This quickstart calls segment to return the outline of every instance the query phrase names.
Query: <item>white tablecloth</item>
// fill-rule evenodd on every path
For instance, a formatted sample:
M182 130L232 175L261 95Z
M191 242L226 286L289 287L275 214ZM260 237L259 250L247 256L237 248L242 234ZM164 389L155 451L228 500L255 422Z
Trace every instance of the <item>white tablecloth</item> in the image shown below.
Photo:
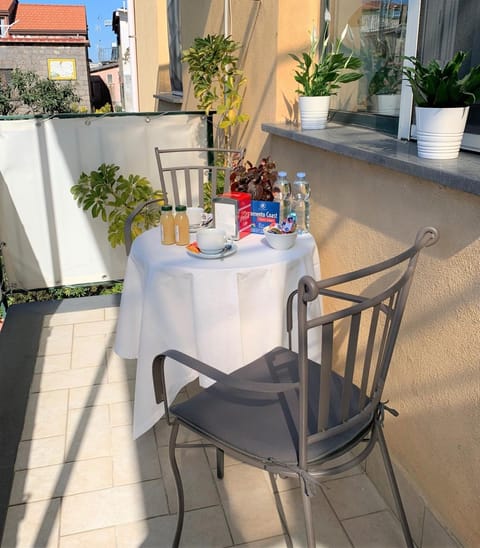
M237 242L238 250L235 254L220 260L205 260L189 256L184 247L160 245L160 229L152 229L139 236L134 242L127 264L114 349L123 358L137 358L133 433L136 438L153 426L163 414L163 406L155 403L152 376L152 361L156 355L167 349L180 350L226 372L231 372L251 361L278 345L287 345L285 321L285 306L288 295L296 288L300 277L308 273L318 280L320 276L319 258L314 238L307 234L299 236L294 247L285 251L270 249L262 235L252 234ZM165 369L169 403L182 387L196 377L196 373L171 360L167 360Z

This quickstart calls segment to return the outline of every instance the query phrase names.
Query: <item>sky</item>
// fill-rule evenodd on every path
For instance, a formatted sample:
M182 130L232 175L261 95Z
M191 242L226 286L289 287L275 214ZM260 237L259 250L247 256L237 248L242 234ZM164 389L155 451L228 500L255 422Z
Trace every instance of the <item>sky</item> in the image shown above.
M89 57L94 62L98 61L98 48L110 48L114 42L116 45L116 37L111 28L112 13L117 9L126 6L126 1L118 0L19 0L24 4L48 4L77 5L86 5L88 32L90 42ZM105 26L107 20L109 24Z

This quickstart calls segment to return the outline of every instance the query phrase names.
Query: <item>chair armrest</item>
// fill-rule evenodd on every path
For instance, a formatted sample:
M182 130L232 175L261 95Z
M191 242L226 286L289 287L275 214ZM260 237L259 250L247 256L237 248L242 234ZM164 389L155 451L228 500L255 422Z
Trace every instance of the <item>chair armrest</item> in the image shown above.
M284 382L280 383L268 382L258 382L238 379L222 372L197 359L176 350L167 350L153 358L152 370L154 381L156 402L159 403L165 399L165 391L163 387L163 370L165 358L169 357L214 380L230 388L245 391L264 393L276 393L285 392L299 387L299 382Z

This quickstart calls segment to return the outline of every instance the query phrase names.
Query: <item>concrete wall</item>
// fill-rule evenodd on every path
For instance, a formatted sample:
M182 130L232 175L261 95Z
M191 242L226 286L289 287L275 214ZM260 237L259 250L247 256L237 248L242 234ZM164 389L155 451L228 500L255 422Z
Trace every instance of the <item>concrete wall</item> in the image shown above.
M318 0L302 0L301 11L296 0L283 0L279 3L275 0L231 0L231 14L232 26L230 32L234 40L243 45L240 51L240 66L245 72L247 83L244 96L243 111L250 116L249 122L240 126L236 136L236 144L247 148L247 158L255 163L267 153L264 149L266 137L261 131L260 126L262 122L293 120L296 116L296 84L293 78L294 61L289 58L288 52L297 52L308 46L309 40L308 30L312 28L312 22L318 23L320 9ZM224 0L200 0L193 4L187 0L181 0L182 42L184 50L191 45L195 37L224 32L223 12ZM186 65L184 71L184 110L197 108Z
M416 544L426 546L429 533L424 528L436 518L455 534L465 546L480 546L480 506L479 483L480 457L480 387L478 334L480 326L480 242L480 197L448 189L437 184L277 137L270 137L268 149L273 159L291 174L300 168L306 171L312 187L311 228L319 247L323 277L355 269L394 254L411 244L419 226L431 225L440 229L440 241L435 247L425 250L421 256L384 395L400 413L399 418L386 417L386 435L394 458L409 487L408 512ZM373 478L383 482L381 466L371 465L366 469Z
M265 155L264 147L266 138L260 128L261 123L296 119L296 84L293 78L294 62L288 57L288 52L297 52L308 47L312 24L318 25L320 10L320 0L303 0L301 11L296 0L284 0L280 3L276 0L231 0L231 34L234 40L243 45L240 51L240 62L248 81L245 89L243 111L250 116L250 121L240 126L236 135L234 144L247 147L247 157L255 163ZM141 0L135 2L135 25L140 111L154 110L153 94L170 91L168 68L167 12L166 1ZM223 9L225 0L180 0L181 37L182 49L188 49L196 37L224 33ZM183 110L196 110L197 104L193 94L187 68L184 64L184 95Z
M76 92L81 97L81 104L85 106L90 110L90 99L89 76L87 60L87 49L83 46L43 45L34 44L28 45L19 44L11 45L2 45L0 47L0 68L10 69L17 68L29 71L33 71L43 78L48 78L48 59L53 59L64 58L76 60L76 80L71 81L75 88Z
M135 0L135 27L137 62L138 93L139 107L139 112L153 112L155 108L155 100L154 96L156 93L170 91L167 22L167 0Z

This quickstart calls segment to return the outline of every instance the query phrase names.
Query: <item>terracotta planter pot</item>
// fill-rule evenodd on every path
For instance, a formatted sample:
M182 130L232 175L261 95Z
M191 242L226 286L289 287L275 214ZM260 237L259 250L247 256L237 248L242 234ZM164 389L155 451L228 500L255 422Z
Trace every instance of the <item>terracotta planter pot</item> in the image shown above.
M460 147L470 107L439 108L415 107L416 116L417 152L419 157L430 159L454 159L458 157Z
M311 97L307 96L299 96L299 106L301 126L302 130L310 130L323 129L326 127L330 101L330 96Z

